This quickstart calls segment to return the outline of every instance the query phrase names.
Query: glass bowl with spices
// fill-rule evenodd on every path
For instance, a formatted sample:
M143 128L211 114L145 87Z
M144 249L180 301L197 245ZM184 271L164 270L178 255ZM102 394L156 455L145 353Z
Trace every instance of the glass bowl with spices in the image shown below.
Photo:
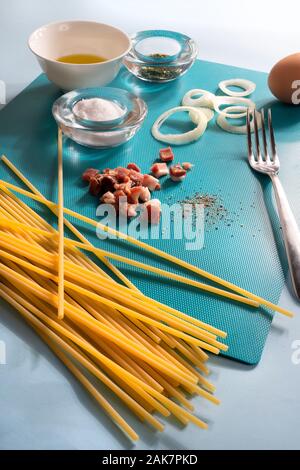
M158 83L173 81L188 71L193 64L197 56L198 48L194 40L187 36L178 32L163 30L145 30L137 33L131 37L132 43L132 47L128 54L124 57L123 62L128 70L137 77L145 81L152 82L160 82Z
M97 148L107 148L119 146L132 138L141 127L147 114L147 105L142 99L127 91L121 89L108 87L98 88L77 89L67 93L58 98L54 103L52 109L53 116L65 135L79 144L90 147Z

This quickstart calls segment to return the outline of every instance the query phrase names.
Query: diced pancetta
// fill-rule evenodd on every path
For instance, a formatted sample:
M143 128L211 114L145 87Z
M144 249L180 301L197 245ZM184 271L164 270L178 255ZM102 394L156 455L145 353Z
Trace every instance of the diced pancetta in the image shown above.
M172 150L169 146L168 148L160 149L159 153L160 157L160 159L164 162L169 162L174 160L174 155Z
M101 177L98 177L101 175L95 175L97 176L92 176L89 181L89 190L92 195L97 196L99 195L101 187Z
M129 193L128 198L128 199L131 204L138 204L141 193L143 188L141 187L143 186L137 186L132 188L131 189Z
M100 201L101 202L107 204L115 204L116 200L115 196L112 192L108 191L101 196Z
M140 196L139 196L141 201L144 202L146 202L150 200L151 198L151 194L148 187L146 187L142 186L141 189Z
M145 207L145 215L150 222L155 224L159 223L160 217L160 201L157 199L151 200L151 192L160 188L159 180L155 176L160 177L169 173L166 163L157 163L153 165L151 169L155 175L146 174L142 174L139 167L134 163L129 163L127 168L119 167L114 169L106 168L101 172L96 169L90 168L85 171L82 176L83 180L89 182L89 189L92 195L100 197L100 202L113 205L118 213L128 217L133 217L137 215L137 207Z
M159 224L160 220L161 210L161 202L157 199L152 199L144 204L146 210L144 211L142 216L147 217L148 221L152 224L155 225Z
M159 178L168 174L169 174L169 170L166 163L156 163L152 165L151 170L152 174L157 178Z
M176 182L182 181L185 178L186 174L186 170L183 168L182 168L181 164L177 164L170 167L170 176L173 181Z
M114 191L114 185L115 185L117 181L115 177L111 176L112 175L104 174L106 175L101 175L100 188L100 193L103 194L109 191L112 192Z
M126 182L128 182L130 179L130 170L126 169L128 168L119 167L115 169L116 174L116 178L119 183Z
M129 182L121 183L117 183L114 185L114 189L118 191L121 190L127 195L131 194L130 193L132 184L131 181L127 181Z
M130 163L127 165L127 169L136 171L137 172L141 173L141 169L134 163Z
M90 168L86 170L85 171L82 175L82 180L85 181L90 182L91 177L94 177L99 174L99 170L92 168Z
M129 176L132 183L132 185L138 186L142 185L143 181L143 176L145 176L141 173L132 169L131 168Z
M151 175L147 174L145 174L143 180L143 186L148 187L150 191L152 191L160 189L160 184L158 180L158 179Z

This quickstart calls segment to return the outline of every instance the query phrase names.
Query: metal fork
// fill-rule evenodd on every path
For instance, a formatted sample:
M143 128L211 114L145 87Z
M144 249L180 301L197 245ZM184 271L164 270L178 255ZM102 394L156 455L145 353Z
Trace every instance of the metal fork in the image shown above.
M256 154L255 156L252 149L251 126L251 111L247 111L247 129L248 157L249 163L253 170L268 175L271 179L277 204L278 212L282 228L285 246L294 290L297 297L300 301L300 232L290 206L286 195L278 176L280 164L277 152L273 127L271 109L268 109L268 115L269 145L268 145L265 121L264 110L261 110L262 150L260 145L258 119L259 113L254 109L253 114L254 130L255 138ZM271 155L268 151L269 146L271 150Z

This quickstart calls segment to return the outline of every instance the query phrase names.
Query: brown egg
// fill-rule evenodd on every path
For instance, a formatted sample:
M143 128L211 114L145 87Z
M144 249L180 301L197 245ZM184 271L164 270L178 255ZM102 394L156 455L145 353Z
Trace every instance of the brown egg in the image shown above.
M271 91L276 98L285 103L299 105L300 103L300 53L295 53L284 58L274 65L269 75L268 84Z

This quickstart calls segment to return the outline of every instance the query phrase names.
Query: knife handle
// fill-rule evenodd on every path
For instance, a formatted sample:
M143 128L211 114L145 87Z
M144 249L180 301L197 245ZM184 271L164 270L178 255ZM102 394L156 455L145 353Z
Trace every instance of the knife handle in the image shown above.
M300 300L300 231L289 204L286 194L278 176L275 174L270 176L272 181L280 220L282 228L285 247L289 265L292 282L296 297Z

